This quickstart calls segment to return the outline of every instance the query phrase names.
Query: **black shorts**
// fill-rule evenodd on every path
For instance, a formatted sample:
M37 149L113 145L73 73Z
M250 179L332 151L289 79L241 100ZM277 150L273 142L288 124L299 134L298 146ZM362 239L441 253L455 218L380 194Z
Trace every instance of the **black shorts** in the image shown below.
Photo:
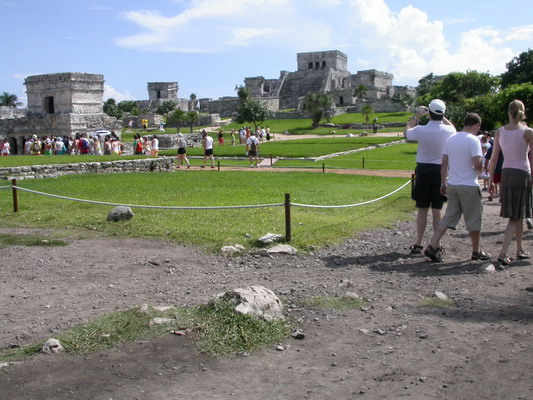
M204 155L207 156L212 156L213 154L213 150L212 148L210 149L206 149Z
M419 163L416 168L415 183L413 190L413 199L415 200L417 208L424 208L443 209L443 199L440 194L441 178L441 166L437 164L423 164Z
M178 148L177 154L186 154L186 149L184 148Z
M256 151L252 150L249 150L248 152L248 156L251 157L256 157L257 155L257 151L255 150Z

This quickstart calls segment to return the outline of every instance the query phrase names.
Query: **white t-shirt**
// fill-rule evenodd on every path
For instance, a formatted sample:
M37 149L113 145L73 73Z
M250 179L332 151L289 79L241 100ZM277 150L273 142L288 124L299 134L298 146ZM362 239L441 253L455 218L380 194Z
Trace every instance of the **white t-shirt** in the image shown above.
M409 140L418 142L418 147L416 161L418 163L436 164L441 165L442 163L442 156L445 142L452 134L457 133L453 125L447 125L440 121L429 121L427 125L420 125L406 131L406 138Z
M213 138L211 136L207 135L205 138L205 148L206 150L214 148L213 147Z
M477 137L470 133L461 131L451 136L445 143L444 154L448 156L448 185L478 186L478 173L474 168L472 157L482 157L482 153L481 144Z
M152 144L152 150L156 150L160 149L158 147L158 139L156 138L155 137L152 141L151 146Z
M246 144L247 146L251 146L254 142L257 147L259 144L259 140L254 136L250 136L247 140Z
M10 153L10 144L7 142L1 144L1 154L4 155L9 155Z

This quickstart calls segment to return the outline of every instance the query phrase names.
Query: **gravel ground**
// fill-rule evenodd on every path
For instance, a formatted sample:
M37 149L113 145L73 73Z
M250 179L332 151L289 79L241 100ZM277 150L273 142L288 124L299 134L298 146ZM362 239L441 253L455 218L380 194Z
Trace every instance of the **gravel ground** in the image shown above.
M157 340L137 342L88 356L42 355L4 368L0 375L0 399L396 399L533 399L533 292L533 268L528 260L513 263L508 270L479 274L480 262L470 261L470 242L463 225L443 238L446 261L441 264L430 263L422 256L410 256L408 249L414 241L414 217L391 228L365 232L333 248L325 248L312 255L269 258L246 255L234 259L205 254L195 248L157 241L99 238L72 242L66 247L13 247L1 250L0 285L0 346L20 345L52 336L61 330L110 312L145 303L156 305L198 304L227 289L257 284L266 286L284 299L286 313L305 334L304 340L286 340L281 351L274 346L254 354L230 359L210 360L197 353L190 337L169 335ZM353 291L368 301L368 308L344 311L319 311L297 307L296 300L321 295L341 295ZM482 248L496 256L500 246L506 221L498 217L498 203L486 203ZM455 301L454 307L432 308L421 305L422 299L432 297L435 291L441 291ZM533 232L525 231L525 248L532 250ZM27 231L0 229L0 232L18 233Z

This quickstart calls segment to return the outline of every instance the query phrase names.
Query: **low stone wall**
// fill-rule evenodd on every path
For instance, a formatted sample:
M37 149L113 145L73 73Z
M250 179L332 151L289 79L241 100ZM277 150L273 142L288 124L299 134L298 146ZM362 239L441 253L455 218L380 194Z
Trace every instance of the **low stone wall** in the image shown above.
M123 160L99 162L80 163L49 165L38 165L15 167L0 168L0 179L5 180L9 180L14 178L18 180L29 179L52 178L64 175L81 174L116 173L141 172L170 172L174 171L174 165L175 157L161 157L133 160Z

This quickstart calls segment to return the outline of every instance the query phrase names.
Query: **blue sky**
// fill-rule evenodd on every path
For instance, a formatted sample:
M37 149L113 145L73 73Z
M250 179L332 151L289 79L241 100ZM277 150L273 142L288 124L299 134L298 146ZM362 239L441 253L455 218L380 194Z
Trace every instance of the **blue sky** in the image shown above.
M178 81L179 97L186 98L193 92L200 98L215 98L235 95L234 86L244 84L244 77L262 76L277 79L281 70L296 71L296 52L339 50L348 55L348 69L353 73L367 69L376 69L395 74L393 84L415 86L420 78L431 72L439 75L454 71L474 70L499 74L505 71L505 63L533 46L533 25L531 0L515 0L509 4L497 0L474 1L447 0L443 2L395 0L118 0L0 0L0 12L4 29L0 66L0 92L14 93L25 103L24 78L29 75L63 72L82 72L103 74L106 82L105 98L112 97L119 101L127 99L147 99L147 82L162 81Z

